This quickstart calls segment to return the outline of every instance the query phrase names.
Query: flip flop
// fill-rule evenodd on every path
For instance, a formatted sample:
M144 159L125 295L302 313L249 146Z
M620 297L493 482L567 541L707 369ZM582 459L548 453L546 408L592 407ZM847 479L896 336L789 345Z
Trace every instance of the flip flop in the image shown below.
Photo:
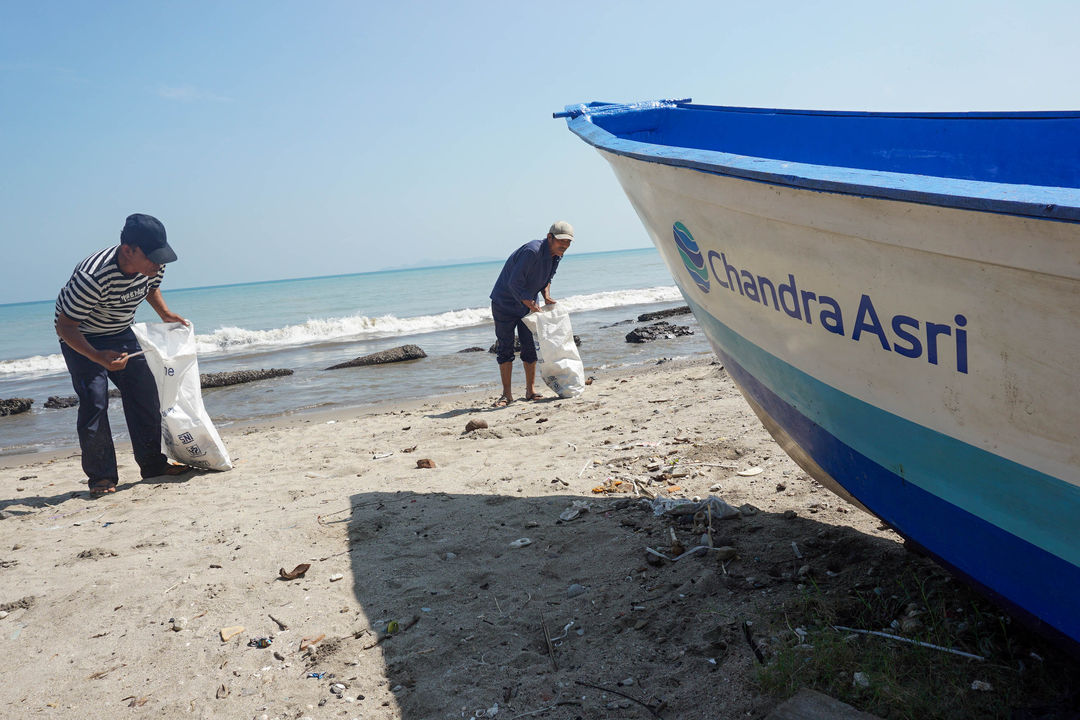
M534 392L526 395L525 399L528 401L542 400L547 398L542 394Z
M504 395L501 395L495 402L492 407L497 408L507 407L513 400Z

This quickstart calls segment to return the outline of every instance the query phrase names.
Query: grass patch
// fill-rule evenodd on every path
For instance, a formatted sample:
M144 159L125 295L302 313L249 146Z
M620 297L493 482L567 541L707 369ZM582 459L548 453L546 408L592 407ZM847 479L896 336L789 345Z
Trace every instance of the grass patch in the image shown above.
M909 720L983 718L1074 718L1078 699L1072 684L1080 675L1080 663L1010 619L999 608L927 560L909 557L874 573L875 580L840 592L806 581L799 595L768 619L769 658L757 676L763 693L785 699L801 688L812 688L886 720ZM835 630L835 625L882 632L982 656L982 661L880 637ZM991 689L973 689L973 683L984 683ZM866 679L866 685L855 682L856 672Z

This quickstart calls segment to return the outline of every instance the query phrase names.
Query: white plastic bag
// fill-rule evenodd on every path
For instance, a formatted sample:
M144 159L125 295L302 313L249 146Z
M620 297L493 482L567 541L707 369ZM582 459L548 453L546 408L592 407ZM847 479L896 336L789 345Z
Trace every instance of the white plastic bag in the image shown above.
M213 470L228 470L233 467L228 452L205 410L202 399L194 327L176 323L138 323L131 326L143 350L158 387L162 418L162 435L165 454L171 458L186 465Z
M560 304L544 305L540 312L527 315L522 319L533 333L539 345L539 361L537 371L547 386L563 398L577 397L583 393L585 386L584 369L573 337L573 333L568 313Z

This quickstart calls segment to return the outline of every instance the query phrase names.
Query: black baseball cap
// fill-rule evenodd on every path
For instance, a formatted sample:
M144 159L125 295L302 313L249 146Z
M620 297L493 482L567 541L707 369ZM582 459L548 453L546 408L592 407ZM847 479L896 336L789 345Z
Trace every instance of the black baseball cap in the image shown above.
M178 260L177 256L168 243L164 226L158 219L152 216L138 213L128 216L121 234L121 243L139 247L150 261L159 264L164 264Z

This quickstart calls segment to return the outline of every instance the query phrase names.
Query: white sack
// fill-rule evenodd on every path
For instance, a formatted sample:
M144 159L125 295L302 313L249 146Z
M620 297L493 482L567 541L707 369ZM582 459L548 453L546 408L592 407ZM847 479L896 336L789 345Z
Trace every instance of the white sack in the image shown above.
M136 323L132 328L142 348L157 385L162 415L162 435L165 454L174 460L190 466L213 470L228 470L233 467L228 452L205 410L202 399L194 328L180 323Z
M585 386L584 369L573 336L569 315L562 305L556 304L544 305L540 312L527 314L523 320L533 333L539 345L539 359L537 371L547 386L563 398L577 397L583 393Z

